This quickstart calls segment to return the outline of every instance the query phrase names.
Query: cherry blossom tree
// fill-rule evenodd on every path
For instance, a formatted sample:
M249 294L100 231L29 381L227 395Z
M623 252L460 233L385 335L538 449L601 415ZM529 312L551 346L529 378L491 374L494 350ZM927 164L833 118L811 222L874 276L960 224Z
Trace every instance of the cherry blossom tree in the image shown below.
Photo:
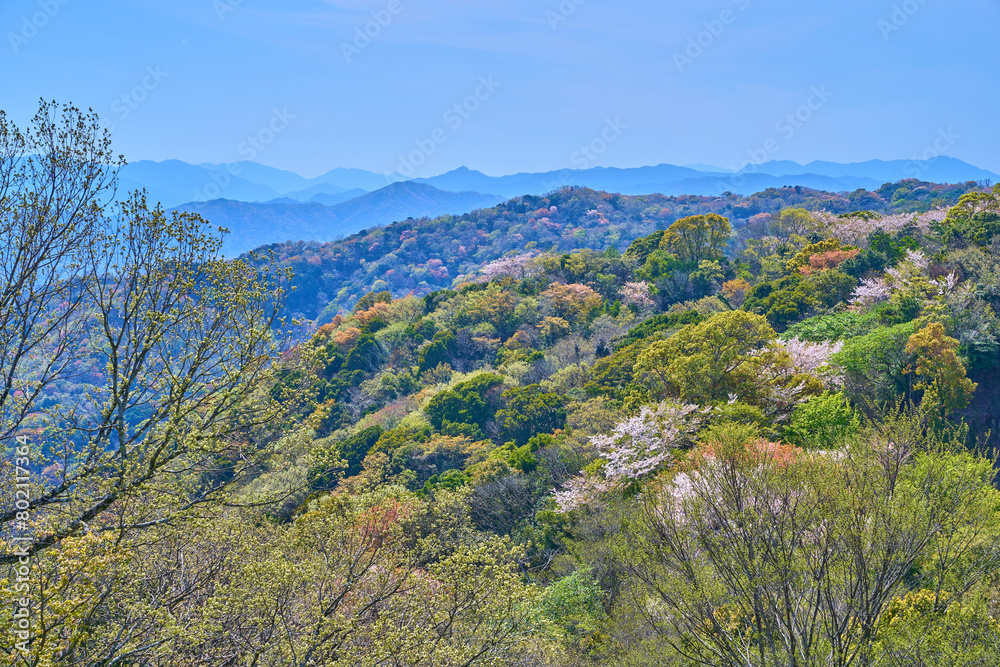
M885 301L889 299L892 293L892 289L883 277L867 278L862 280L860 285L853 291L850 303L853 306L857 306L863 308L867 308Z
M650 284L643 282L627 282L621 289L619 293L622 301L626 305L634 305L643 311L652 309L654 303L650 293Z
M553 495L561 513L592 504L602 495L634 481L649 477L674 461L674 452L678 449L692 446L707 411L695 405L663 403L655 407L643 407L638 415L622 420L609 434L592 437L591 443L605 462L601 475L587 475L572 479Z
M537 251L514 256L502 258L489 263L482 268L476 282L487 283L505 277L509 277L519 280L534 277L541 273L541 267L533 261L538 255Z
M830 359L833 355L842 350L844 345L842 341L819 343L808 342L794 338L783 342L783 346L791 358L791 365L795 372L803 374L809 374L824 380L827 384L836 386L842 384L842 379L831 370Z
M922 233L928 233L934 223L943 221L947 215L947 211L942 208L917 215L908 213L868 218L862 216L847 218L838 218L829 214L822 216L829 233L846 245L865 246L869 237L872 233L880 230L890 234L898 232L911 225L915 225L917 230Z

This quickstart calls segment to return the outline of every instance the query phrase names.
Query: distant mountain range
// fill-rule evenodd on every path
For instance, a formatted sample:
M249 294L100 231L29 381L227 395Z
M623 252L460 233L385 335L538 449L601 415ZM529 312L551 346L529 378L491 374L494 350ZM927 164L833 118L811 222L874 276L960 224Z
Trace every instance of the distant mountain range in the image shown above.
M247 161L223 164L206 164L193 165L177 160L168 160L163 162L141 161L127 165L119 174L121 187L127 190L146 188L151 200L160 202L169 209L186 203L225 199L247 202L269 202L279 199L287 199L307 204L318 195L337 195L350 191L368 192L382 188L397 179L363 170L338 168L311 180L291 172Z
M752 194L768 187L799 186L835 191L876 188L885 183L911 178L940 183L952 183L987 180L1000 181L1000 176L957 159L943 156L927 161L899 160L888 161L878 160L857 163L813 162L803 165L789 161L771 161L735 172L708 165L677 166L666 164L635 168L595 168L583 170L566 169L539 173L522 173L496 177L463 167L437 176L415 180L449 192L479 192L511 197L529 194L539 195L569 185L577 185L624 194L685 194L714 195L728 190L737 194ZM129 189L145 187L152 198L171 208L190 202L224 199L248 202L269 202L281 199L305 203L316 202L331 205L347 199L336 199L351 190L376 191L391 183L406 180L397 175L379 174L359 169L336 169L310 180L295 173L250 162L193 165L175 160L163 162L141 161L127 166L121 173L122 185Z
M860 188L873 190L886 183L912 178L939 183L955 183L986 180L999 181L1000 176L956 159L942 156L930 161L876 160L860 163L843 164L830 162L812 162L806 165L785 161L773 161L749 167L740 172L712 172L666 164L628 169L598 167L586 170L567 170L493 177L463 167L441 175L417 180L445 190L455 189L492 192L511 197L526 194L542 194L561 187L577 185L629 195L653 194L714 196L726 191L747 195L773 187L798 186L833 192L853 191Z
M725 192L746 195L791 185L832 192L852 192L859 189L875 190L884 184L912 178L937 183L964 183L970 181L1000 181L1000 175L945 156L926 161L899 160L844 163L817 161L803 165L789 161L773 161L746 167L739 173L704 164L681 166L666 164L635 168L568 169L538 173L522 173L496 177L463 167L436 176L408 181L397 175L379 174L360 169L337 168L313 179L253 162L192 165L175 159L162 162L139 161L122 169L119 186L126 191L145 187L151 200L161 202L166 208L194 211L232 232L224 250L228 256L264 244L294 240L328 241L356 231L405 219L465 213L522 195L540 195L572 185L628 195L648 194L716 196Z

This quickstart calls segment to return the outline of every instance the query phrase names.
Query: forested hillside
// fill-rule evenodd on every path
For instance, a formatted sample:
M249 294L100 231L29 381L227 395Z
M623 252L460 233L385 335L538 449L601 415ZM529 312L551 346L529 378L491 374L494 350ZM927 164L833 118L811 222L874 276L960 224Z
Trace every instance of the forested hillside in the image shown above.
M318 266L343 261L351 290L368 284L368 261L416 267L415 258L453 248L459 264L422 264L448 288L399 297L406 283L339 298L352 305L296 344L281 317L290 277L276 263L217 260L219 241L196 215L165 213L136 194L118 207L106 206L113 155L95 116L45 105L32 129L22 132L1 117L0 210L0 316L2 440L0 519L5 547L0 567L0 663L7 665L352 667L485 666L988 667L1000 656L1000 497L995 478L1000 319L1000 190L901 183L857 202L821 193L777 191L749 199L635 198L571 189L455 219L408 225L416 237L394 226L334 245L310 248ZM53 389L75 381L88 389L64 403ZM82 350L102 372L79 363ZM932 208L962 192L954 207Z
M363 232L336 243L292 243L270 246L284 266L293 270L296 292L288 298L291 313L326 324L342 309L350 309L365 292L388 290L398 297L412 292L419 297L434 290L451 287L455 280L478 271L483 265L512 252L566 252L585 249L602 251L611 246L623 251L629 243L689 215L715 213L729 217L736 232L731 242L731 252L742 248L748 240L765 234L773 216L790 207L837 214L866 209L885 214L927 212L956 204L961 195L977 190L978 184L940 185L911 180L886 185L874 192L861 190L848 194L835 194L800 188L771 189L749 197L728 194L718 197L623 196L579 188L562 189L544 197L524 196L494 207L459 216L446 216L431 220L408 220Z

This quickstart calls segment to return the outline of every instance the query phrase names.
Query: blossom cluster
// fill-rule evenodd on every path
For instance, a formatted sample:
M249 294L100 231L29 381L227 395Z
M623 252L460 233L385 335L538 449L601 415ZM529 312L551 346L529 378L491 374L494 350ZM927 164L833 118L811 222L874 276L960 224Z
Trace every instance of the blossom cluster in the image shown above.
M653 300L650 294L650 284L643 282L626 282L619 292L622 302L626 305L635 305L642 310L647 310L652 308L654 304Z
M563 484L561 490L555 491L553 495L559 512L565 513L591 505L603 494L613 489L613 484L606 479L598 476L578 476L572 478Z
M783 346L790 356L793 369L796 373L813 375L826 381L832 385L841 385L841 378L833 373L830 363L831 357L843 349L844 344L840 341L821 343L813 343L794 338L783 342Z
M621 485L654 473L673 460L673 450L691 445L700 426L704 410L694 405L662 404L654 408L644 407L639 414L617 424L610 434L592 437L591 442L605 461L602 477L598 475L577 477L562 485L562 489L554 493L557 506L563 512L595 503L600 495Z
M863 279L860 285L853 291L850 303L851 305L866 308L888 300L892 293L892 289L885 279L881 277Z
M541 272L541 268L534 260L538 253L532 252L509 257L505 257L489 263L482 268L476 282L485 283L504 277L510 277L518 280L538 276Z
M944 210L940 209L917 215L911 214L898 214L868 219L857 217L840 219L828 214L820 214L820 219L827 227L832 235L846 245L853 245L864 246L872 233L880 230L891 234L902 230L911 225L915 225L918 231L925 233L929 231L933 223L943 221L948 213Z
M700 424L700 409L694 405L678 405L662 404L655 408L643 407L639 415L620 422L609 435L595 436L591 442L606 461L604 471L606 478L613 481L638 479L656 470L664 463L672 460L672 450L690 443Z

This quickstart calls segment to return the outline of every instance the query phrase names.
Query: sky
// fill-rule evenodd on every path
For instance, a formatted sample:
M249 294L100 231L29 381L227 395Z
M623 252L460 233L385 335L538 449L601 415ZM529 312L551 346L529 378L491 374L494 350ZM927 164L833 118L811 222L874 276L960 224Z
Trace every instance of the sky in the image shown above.
M249 159L312 177L340 166L429 177L463 165L492 175L587 167L701 163L739 170L747 161L909 159L945 154L1000 173L1000 134L997 130L1000 0L708 0L186 0L4 0L0 5L0 108L21 125L31 117L41 97L96 110L111 130L115 149L133 162L141 159L220 163Z

